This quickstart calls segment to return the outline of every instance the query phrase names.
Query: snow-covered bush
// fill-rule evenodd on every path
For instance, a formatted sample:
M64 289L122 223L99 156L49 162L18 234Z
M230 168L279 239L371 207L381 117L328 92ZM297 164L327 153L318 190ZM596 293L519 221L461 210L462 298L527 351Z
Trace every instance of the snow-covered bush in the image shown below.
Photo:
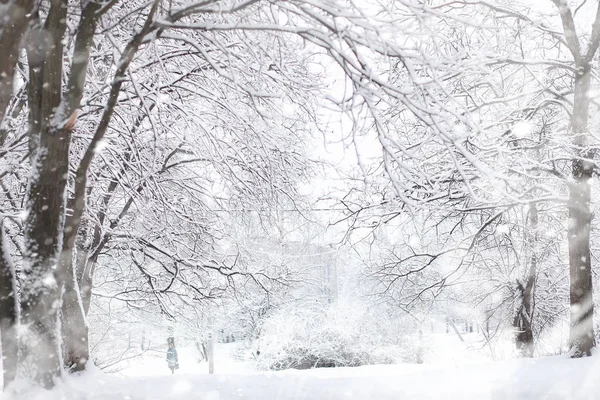
M406 359L403 349L397 345L392 345L381 333L377 319L372 317L366 308L356 304L321 305L319 304L305 305L291 309L282 309L265 322L263 333L255 343L254 352L259 369L281 370L286 369L304 369L324 367L340 367L399 362Z

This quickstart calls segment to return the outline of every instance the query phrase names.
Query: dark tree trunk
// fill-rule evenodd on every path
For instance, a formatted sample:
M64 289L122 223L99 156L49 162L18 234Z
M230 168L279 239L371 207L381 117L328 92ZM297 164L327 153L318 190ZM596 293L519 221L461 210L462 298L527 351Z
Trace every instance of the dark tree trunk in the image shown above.
M56 266L62 246L65 206L65 190L68 171L70 132L65 126L60 107L62 88L63 38L66 27L68 0L53 0L44 26L51 44L42 56L28 51L30 66L39 75L41 86L32 89L39 95L30 106L33 114L40 117L30 128L31 139L36 146L28 188L26 204L27 215L24 228L25 250L25 263L21 278L21 324L29 328L19 338L19 368L25 376L32 378L48 388L53 386L55 377L60 375L62 367L57 328L63 278Z
M513 325L516 331L516 346L523 357L532 357L534 346L533 322L534 302L534 292L537 269L537 255L536 251L538 238L537 230L538 224L538 212L536 204L532 203L529 213L529 225L531 232L528 234L531 253L529 265L524 284L517 281L517 295L519 303L514 318Z
M4 229L4 220L0 224L0 329L2 352L3 381L5 387L13 381L16 375L18 348L15 329L15 324L17 316L16 298L15 297L16 292L14 271L14 267L10 255L7 240Z
M569 186L569 197L568 208L569 214L568 229L570 283L570 305L571 315L569 343L573 357L580 357L586 355L591 355L591 350L595 345L593 326L593 294L590 247L590 231L591 217L590 202L593 165L589 160L593 157L593 152L587 149L587 134L588 123L590 74L591 66L587 63L579 66L575 78L574 110L572 120L573 142L578 151L578 157L572 160L572 181Z
M517 349L523 357L533 357L533 345L534 341L531 317L530 309L531 307L531 293L528 288L530 281L528 278L525 287L521 281L517 281L516 288L516 301L520 303L517 308L513 322L513 325L516 331L516 335L515 340Z
M33 169L34 178L30 181L27 206L28 214L25 226L26 266L22 272L21 311L21 322L32 330L22 338L21 345L22 363L26 369L31 368L36 371L34 377L47 387L52 387L52 377L60 375L60 359L58 351L57 324L60 305L63 278L56 267L62 238L64 215L64 197L68 167L69 134L63 131L49 128L42 133L40 145Z
M86 296L85 291L78 284L87 260L87 251L84 244L85 240L85 233L78 235L85 207L86 176L91 160L89 154L94 148L99 140L95 139L91 143L77 172L74 198L69 200L69 207L73 213L66 219L63 243L59 265L62 273L65 277L62 311L63 362L69 372L84 370L89 357L88 328L83 310L84 306L80 301L80 296ZM72 66L65 96L65 103L70 113L75 113L81 102L93 39L99 18L102 5L100 2L86 2L78 26ZM73 258L78 237L77 255L74 266Z

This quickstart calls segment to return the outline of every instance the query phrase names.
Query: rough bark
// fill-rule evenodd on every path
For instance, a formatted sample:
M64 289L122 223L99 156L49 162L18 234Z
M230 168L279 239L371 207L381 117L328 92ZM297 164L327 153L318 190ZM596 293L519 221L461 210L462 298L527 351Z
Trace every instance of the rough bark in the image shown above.
M570 299L571 315L569 341L572 357L580 357L586 355L591 355L591 350L595 345L593 326L593 294L590 247L590 227L592 215L590 207L591 185L593 163L589 161L593 156L593 152L587 149L588 141L588 124L590 75L591 65L587 62L579 66L575 79L574 109L572 120L573 142L578 152L577 157L572 160L572 181L569 186L569 193L568 210L569 214L568 229L570 280Z
M15 324L17 319L16 294L14 270L8 247L7 239L4 228L4 219L0 223L0 329L2 353L3 382L5 387L13 381L16 375L18 349L15 328Z
M68 168L70 131L65 129L63 117L60 113L63 45L62 41L66 27L67 0L52 0L44 28L52 42L41 58L29 57L30 68L39 70L42 85L38 87L39 101L30 105L40 117L33 128L39 128L30 131L37 147L33 160L28 188L26 205L27 215L24 226L25 252L25 263L21 278L21 323L28 328L19 338L19 371L25 376L33 379L47 388L53 387L55 377L60 375L62 366L57 334L57 328L63 280L56 266L61 248L65 209L65 191Z
M537 230L538 222L538 212L536 204L534 202L530 207L528 219L531 232L528 236L531 254L524 282L517 282L517 287L519 303L514 318L513 325L516 331L516 335L515 339L517 348L523 357L532 357L534 346L533 322L534 302L534 290L537 271L537 255L536 251L538 238Z
M572 179L569 183L568 220L569 265L570 275L570 327L569 344L573 358L591 354L591 350L595 345L593 325L593 293L590 250L590 227L592 214L590 209L591 181L593 169L592 159L594 154L589 148L588 118L590 103L589 93L591 74L591 65L600 44L600 3L598 3L595 17L592 27L592 31L584 53L580 42L571 10L566 0L552 0L558 9L561 19L566 43L575 62L573 111L571 118L571 140L576 152L572 160Z
M595 345L593 326L593 316L594 312L592 278L590 254L590 227L591 221L590 198L590 186L588 182L592 176L592 168L591 163L581 160L573 160L572 164L574 181L571 185L569 201L569 227L568 231L570 276L570 303L571 317L569 342L573 357L580 357L584 355L591 355L591 350Z
M73 372L83 370L89 357L88 330L85 317L82 312L82 306L79 299L79 290L73 260L74 250L84 206L85 187L80 190L76 189L76 196L69 201L69 208L75 211L66 219L62 249L59 264L59 269L65 278L63 300L61 313L63 348L63 362L68 371ZM80 104L84 89L91 48L99 16L100 3L88 2L82 12L78 27L73 60L65 95L65 106L67 115L75 115L76 111ZM84 246L80 245L77 254L76 265L83 266L88 254L83 250Z
M516 347L522 357L532 357L534 341L533 330L531 307L531 299L533 283L531 278L528 277L524 286L522 282L518 281L516 285L516 301L520 303L518 304L513 323L516 333L515 339Z

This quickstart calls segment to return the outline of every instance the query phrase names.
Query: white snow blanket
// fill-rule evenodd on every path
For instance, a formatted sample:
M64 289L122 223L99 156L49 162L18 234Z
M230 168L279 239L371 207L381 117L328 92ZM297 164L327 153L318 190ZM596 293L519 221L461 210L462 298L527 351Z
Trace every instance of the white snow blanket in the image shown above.
M502 400L564 400L600 399L600 356L574 360L562 356L527 360L518 360L457 366L411 365L392 365L310 370L306 371L218 373L213 375L201 374L196 371L187 374L184 367L174 376L163 365L162 375L117 377L106 375L97 370L88 371L77 377L69 377L63 380L51 391L31 387L23 382L18 382L0 399L9 400L162 400L170 399L185 400L237 400L242 399L265 400L372 399L409 400L413 399Z

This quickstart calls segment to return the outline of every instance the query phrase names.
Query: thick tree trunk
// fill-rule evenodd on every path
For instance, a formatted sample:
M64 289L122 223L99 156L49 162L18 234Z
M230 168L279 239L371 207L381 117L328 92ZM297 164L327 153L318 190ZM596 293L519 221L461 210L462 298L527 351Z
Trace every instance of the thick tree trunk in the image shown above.
M518 301L520 301L515 314L513 325L517 333L515 339L517 348L523 357L532 357L534 346L533 322L534 300L534 290L537 271L537 255L536 251L538 238L537 230L538 222L538 212L536 204L534 203L530 206L529 217L529 226L531 230L529 242L531 251L531 255L524 284L517 281Z
M57 267L63 232L66 177L68 173L68 149L70 139L66 133L50 128L43 133L32 173L34 178L30 181L27 206L28 214L25 227L26 260L27 264L23 271L21 282L21 323L30 329L20 339L21 360L20 365L25 369L24 373L48 387L52 386L54 377L60 375L61 365L57 333L58 313L60 307L63 277Z
M16 292L14 270L8 247L8 239L5 235L4 226L4 220L0 224L0 330L2 353L3 382L5 387L13 381L16 375L18 350L15 327L17 316L16 298L15 297Z
M32 89L39 95L30 106L31 112L41 117L30 128L31 139L37 146L33 160L27 194L26 206L27 214L24 227L25 251L25 262L21 278L21 324L29 329L19 335L19 372L48 388L53 386L55 377L60 375L62 367L57 327L61 298L63 278L57 265L62 245L65 210L65 191L68 173L70 136L69 130L65 129L63 111L60 107L62 87L63 39L66 26L68 0L53 0L44 26L51 44L41 57L32 50L28 54L31 69L39 75L41 86Z
M60 259L59 268L64 275L65 281L62 310L63 361L67 370L72 372L84 370L89 357L88 328L80 299L78 281L87 259L87 252L82 242L78 244L77 258L74 265L73 258L76 240L79 236L81 241L85 241L85 234L78 235L81 221L85 208L86 179L82 177L82 167L77 170L75 194L69 203L72 214L66 219L63 244ZM74 115L80 104L84 89L91 48L102 5L100 2L86 2L82 10L81 18L79 22L70 76L65 96L65 104L69 113ZM83 175L85 176L91 160L84 164ZM97 143L93 141L90 146L94 147Z
M591 74L591 65L600 44L600 3L598 3L591 34L586 44L582 45L570 6L564 0L552 0L558 9L562 21L565 43L575 62L573 111L571 118L571 139L575 152L572 161L572 180L568 183L570 195L568 205L569 214L568 229L570 284L570 310L571 314L569 343L573 358L591 354L591 350L595 345L593 326L593 292L590 253L590 228L591 218L590 201L591 187L590 182L594 165L589 160L593 159L594 152L589 147L588 117L590 102L589 94Z
M571 315L569 343L573 357L580 357L586 355L591 355L591 350L595 345L593 326L593 294L590 247L590 227L592 214L590 208L591 184L593 165L589 160L593 157L593 153L587 149L588 114L590 101L588 96L590 83L590 64L580 65L575 77L574 111L572 118L573 142L577 148L579 157L572 160L572 181L569 186L570 195L568 205L569 216L568 225L569 258L570 280L570 305Z
M591 355L591 350L595 345L593 326L593 292L590 253L590 226L591 222L590 199L590 186L589 181L592 177L592 164L582 160L574 160L572 164L574 181L571 185L568 208L569 212L568 232L570 276L570 303L571 317L569 343L573 357L580 357L584 355Z

